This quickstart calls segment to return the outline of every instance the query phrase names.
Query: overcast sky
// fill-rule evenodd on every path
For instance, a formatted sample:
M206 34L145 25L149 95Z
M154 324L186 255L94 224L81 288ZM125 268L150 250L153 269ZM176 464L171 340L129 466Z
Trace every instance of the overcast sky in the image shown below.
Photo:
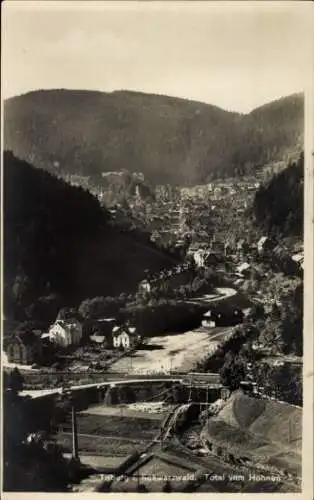
M49 2L32 1L29 7L21 1L5 3L3 19L3 64L2 89L4 98L36 89L53 88L88 89L107 91L125 89L183 97L214 104L224 108L244 112L279 97L304 90L308 82L310 38L313 19L308 2L295 2L287 6L284 2L254 4L247 2L243 4L216 5L211 2L160 3L148 2L132 3L110 2L80 3L80 9L73 3L59 2L53 8Z

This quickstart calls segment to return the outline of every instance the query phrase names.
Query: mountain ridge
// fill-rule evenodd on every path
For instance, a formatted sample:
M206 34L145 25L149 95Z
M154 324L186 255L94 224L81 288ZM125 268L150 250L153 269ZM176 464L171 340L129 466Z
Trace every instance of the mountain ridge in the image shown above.
M293 94L259 107L247 114L227 111L217 106L196 101L157 94L120 90L107 93L99 91L53 89L34 91L6 100L4 106L4 146L17 156L39 167L54 172L61 170L97 176L103 171L126 169L131 172L140 171L154 184L190 184L207 181L212 178L245 173L270 160L282 159L286 152L295 148L303 139L303 94Z
M161 97L167 99L174 99L178 101L190 102L193 103L208 106L219 109L226 112L241 116L246 116L256 111L271 105L276 102L278 103L295 97L297 98L304 97L304 92L300 91L273 99L260 104L246 112L242 111L238 111L197 99L177 96L166 94L150 92L138 91L127 89L118 89L110 91L94 90L75 88L56 87L54 88L46 88L31 90L14 95L4 99L4 103L33 94L49 92L64 92L89 93L111 95L132 95L156 97Z

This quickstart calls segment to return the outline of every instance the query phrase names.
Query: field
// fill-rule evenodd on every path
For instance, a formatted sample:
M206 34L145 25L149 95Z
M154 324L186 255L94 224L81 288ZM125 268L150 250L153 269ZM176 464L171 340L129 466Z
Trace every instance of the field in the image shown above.
M149 419L142 417L130 418L125 416L103 415L96 415L83 412L77 415L78 443L79 453L83 455L104 456L110 456L114 457L126 456L137 450L141 451L152 441L157 434L160 426L160 420L153 419ZM65 452L71 452L72 444L71 425L69 421L65 421L60 427L57 437L57 441L63 448Z
M97 435L86 435L78 433L78 444L79 454L84 456L104 456L108 457L114 461L118 460L117 457L126 457L136 450L140 451L148 445L149 441L132 439L126 439L116 438L113 436L109 437L105 437ZM72 449L72 436L70 432L66 433L60 432L57 437L58 444L61 445L65 452L70 453Z
M115 416L95 415L81 412L77 416L77 425L79 434L120 437L140 439L152 439L158 431L161 422L152 419L140 418L129 418L121 416ZM70 423L67 422L62 426L65 431L66 427L70 430Z
M143 347L135 353L116 362L109 371L133 374L149 374L167 372L186 372L194 369L197 363L214 351L218 344L228 337L233 331L232 327L225 328L201 329L186 332L182 334L176 334L156 337L152 337L146 341Z

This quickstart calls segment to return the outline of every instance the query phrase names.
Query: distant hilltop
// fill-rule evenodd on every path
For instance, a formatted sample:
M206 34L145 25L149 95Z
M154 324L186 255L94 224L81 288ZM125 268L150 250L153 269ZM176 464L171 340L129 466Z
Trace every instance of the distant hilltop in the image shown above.
M12 151L16 156L51 172L97 177L125 169L134 174L141 172L147 182L155 184L169 184L188 185L208 182L213 179L252 173L255 168L273 161L279 161L297 149L303 148L304 94L294 94L260 107L246 115L227 111L212 105L173 97L125 91L108 93L91 91L65 90L40 90L6 100L4 107L4 148Z
M139 172L132 173L124 169L119 171L102 172L98 175L90 175L86 176L52 171L51 172L64 180L73 186L80 186L97 196L101 202L108 206L119 204L125 205L131 201L134 197L138 200L150 199L151 201L155 196L154 191L151 186L145 183L145 178L143 173Z

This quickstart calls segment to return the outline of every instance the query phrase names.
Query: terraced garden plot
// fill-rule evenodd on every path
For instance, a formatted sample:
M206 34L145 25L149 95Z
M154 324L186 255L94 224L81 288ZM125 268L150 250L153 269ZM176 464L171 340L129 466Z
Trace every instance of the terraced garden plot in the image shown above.
M111 436L120 437L128 437L142 440L153 439L158 432L160 425L160 421L152 419L140 418L128 418L128 417L97 415L82 413L77 414L77 426L79 434ZM61 425L63 430L70 431L71 427L70 420Z
M141 451L148 445L147 441L141 440L121 440L108 437L98 436L90 436L78 435L78 442L79 454L86 455L104 456L113 457L126 457L136 450ZM72 449L72 437L70 433L59 433L57 437L57 441L66 453L71 453Z

